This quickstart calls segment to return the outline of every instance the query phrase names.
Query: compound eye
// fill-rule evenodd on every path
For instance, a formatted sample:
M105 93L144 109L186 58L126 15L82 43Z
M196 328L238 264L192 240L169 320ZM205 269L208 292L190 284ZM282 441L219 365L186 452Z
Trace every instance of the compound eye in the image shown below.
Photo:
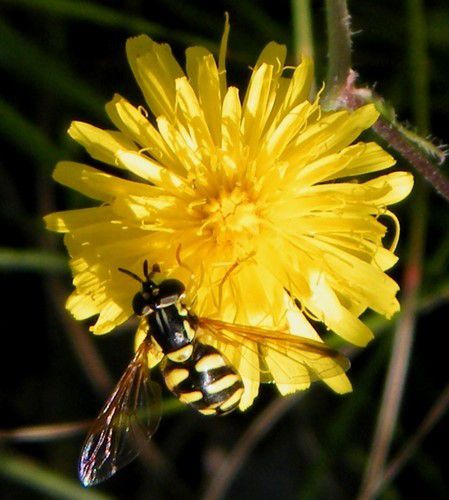
M143 316L147 315L152 312L152 308L150 302L149 304L149 299L148 294L144 294L140 292L134 296L132 306L135 314L139 316Z

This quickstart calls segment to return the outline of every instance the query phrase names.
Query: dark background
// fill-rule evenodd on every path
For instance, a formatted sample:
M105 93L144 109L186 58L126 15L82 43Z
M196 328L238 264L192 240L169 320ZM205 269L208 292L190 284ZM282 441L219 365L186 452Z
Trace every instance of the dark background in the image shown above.
M127 36L146 32L159 41L168 41L182 62L185 47L204 41L215 48L221 39L225 9L230 13L231 29L228 68L231 82L243 89L260 49L271 39L288 44L291 64L294 60L290 1L210 1L141 0L90 2L55 0L0 0L0 219L2 227L0 253L2 327L0 409L1 431L37 425L81 421L95 417L104 399L105 374L100 370L103 363L113 380L117 380L132 355L132 325L99 339L88 335L88 324L77 324L64 312L63 303L71 285L61 236L46 234L40 217L54 210L87 206L89 201L52 183L51 172L58 159L86 160L80 148L65 135L70 121L75 118L108 128L103 106L116 91L136 103L143 102L126 61L124 46ZM209 486L226 457L242 457L228 486L225 498L339 499L356 498L368 458L390 354L395 323L368 316L378 336L354 361L350 374L355 392L340 398L319 384L302 396L282 401L271 387L262 387L260 396L251 410L220 419L206 419L168 400L166 412L153 442L158 447L95 490L83 491L77 484L76 465L84 431L61 438L40 438L39 442L26 442L0 433L0 498L198 498ZM449 270L448 204L431 190L429 194L424 279L418 302L419 314L414 345L398 426L392 444L393 455L415 434L418 426L447 383L447 350ZM409 1L366 0L348 2L353 17L354 45L353 63L363 82L371 85L394 106L402 120L414 123L412 88L417 69L410 62ZM411 494L437 499L447 498L447 417L441 419L398 476L381 494L382 499L409 498ZM427 1L424 11L427 28L431 133L443 143L448 141L449 101L449 9L446 0ZM318 81L326 78L326 39L324 2L312 0ZM413 194L395 210L402 222L401 259L406 253L406 243L414 228L408 222L416 200ZM403 258L391 274L400 281L404 269ZM257 435L253 448L247 449L249 430ZM413 168L400 162L400 168Z

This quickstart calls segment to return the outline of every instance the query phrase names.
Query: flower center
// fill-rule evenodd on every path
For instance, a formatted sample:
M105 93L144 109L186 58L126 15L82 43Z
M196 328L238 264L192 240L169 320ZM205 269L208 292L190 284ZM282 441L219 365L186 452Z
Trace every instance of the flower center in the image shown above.
M222 245L232 245L237 251L239 257L246 255L254 250L254 239L260 232L260 219L255 201L251 199L247 192L236 186L231 192L227 191L222 191L215 197L210 199L204 208L204 222L202 228L203 234L207 234L214 239L217 244Z

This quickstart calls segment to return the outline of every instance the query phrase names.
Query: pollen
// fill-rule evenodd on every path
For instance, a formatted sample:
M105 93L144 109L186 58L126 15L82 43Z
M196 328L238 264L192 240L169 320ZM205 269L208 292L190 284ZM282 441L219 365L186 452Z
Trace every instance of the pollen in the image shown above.
M233 245L241 245L243 240L248 242L260 234L261 229L259 211L257 204L248 194L238 187L230 191L222 191L215 197L210 199L204 207L203 212L204 222L200 230L203 236L212 238L215 244L220 246Z

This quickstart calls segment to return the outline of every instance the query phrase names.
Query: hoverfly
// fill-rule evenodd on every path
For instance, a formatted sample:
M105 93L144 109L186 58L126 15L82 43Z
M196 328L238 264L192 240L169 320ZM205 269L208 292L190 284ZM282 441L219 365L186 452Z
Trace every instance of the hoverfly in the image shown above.
M157 352L162 355L161 371L167 387L180 401L189 405L205 415L226 415L238 407L244 390L243 378L252 379L257 372L258 381L291 384L306 383L311 380L332 377L342 373L350 366L348 360L322 343L287 333L249 326L239 325L209 318L198 317L186 309L182 301L185 291L183 283L175 279L166 279L157 284L152 277L161 270L157 264L153 265L150 273L146 259L143 266L144 279L126 269L118 269L141 284L141 290L135 294L132 304L134 313L141 318L145 328L145 337L137 349L133 358L91 428L84 443L79 464L79 476L85 486L94 485L107 479L133 460L139 453L139 437L151 438L159 424L161 394L159 385L149 379L148 354ZM248 359L262 360L255 370L250 362L235 368L226 358L224 353L211 345L215 341L230 349L237 345L246 349L249 354ZM271 354L271 365L263 358L268 349ZM259 368L268 365L269 369Z

